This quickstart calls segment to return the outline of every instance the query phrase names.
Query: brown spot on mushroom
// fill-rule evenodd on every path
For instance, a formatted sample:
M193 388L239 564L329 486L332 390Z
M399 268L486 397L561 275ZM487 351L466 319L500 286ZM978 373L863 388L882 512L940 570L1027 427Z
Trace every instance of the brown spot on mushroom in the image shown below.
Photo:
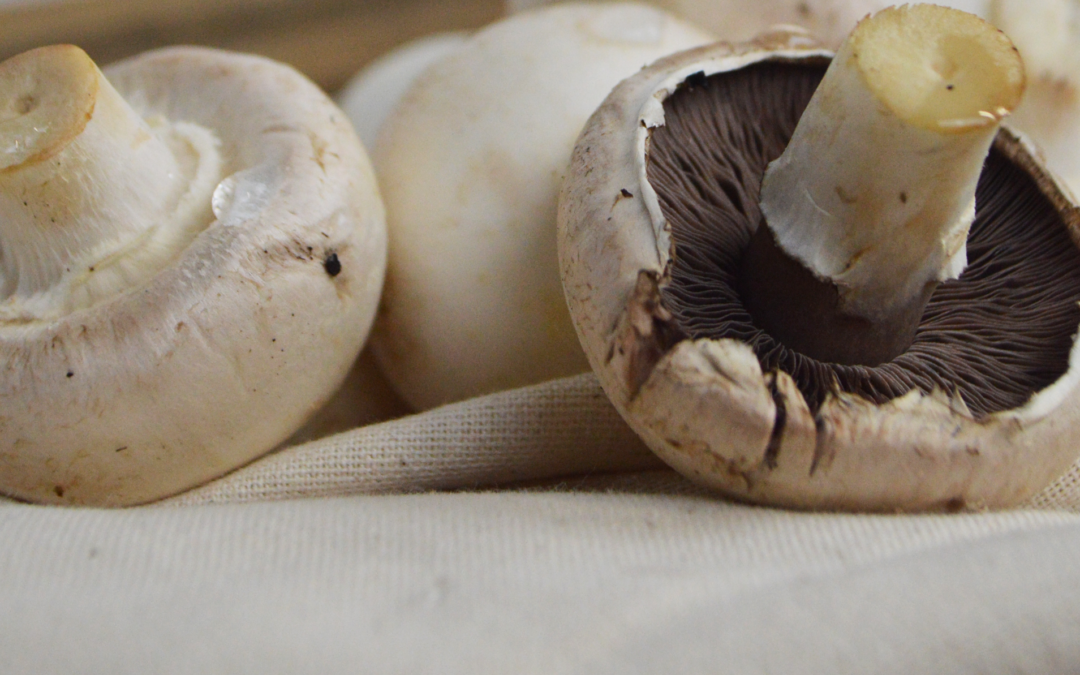
M324 268L330 277L335 277L342 272L342 265L336 253L331 253L324 261Z
M707 77L703 71L699 71L688 75L684 81L684 86L692 88L697 87L701 87L705 85L707 81Z
M949 513L958 513L963 511L966 507L966 500L962 497L955 497L945 502L944 506L944 510Z
M777 468L787 419L786 400L777 385L777 377L775 371L767 377L769 390L776 409L773 425L764 456L764 466L771 470Z
M61 498L65 495L65 488L60 485L55 485L53 489L54 494L58 497Z
M629 302L624 322L616 332L616 350L625 357L625 380L633 396L649 377L660 358L679 340L678 332L672 321L671 313L662 305L657 276L653 272L641 271L633 295Z
M680 88L665 101L665 125L652 130L647 171L672 234L673 255L660 290L662 307L672 314L670 333L694 338L733 338L751 346L765 371L782 370L791 376L815 415L832 391L848 392L881 404L916 389L928 395L936 389L958 394L976 418L1020 406L1066 372L1073 337L1080 322L1080 255L1060 214L1028 173L1009 160L1000 139L987 159L977 190L977 214L968 239L968 267L959 279L939 285L930 298L910 346L899 356L877 366L845 365L813 359L793 349L755 325L738 290L737 277L742 257L761 218L757 204L761 178L767 163L780 155L824 71L824 64L765 63L714 76ZM829 458L815 457L814 468ZM827 424L822 424L818 434L828 434Z
M851 204L857 202L858 200L856 196L847 194L841 186L837 185L835 188L835 192L841 201L847 204Z
M634 194L625 188L622 188L618 194L616 195L613 203L613 207L621 201L625 199L633 198Z
M821 415L815 414L814 419L815 427L816 431L815 436L815 445L809 475L813 476L819 468L828 468L832 461L835 455L835 446L831 441L832 432L829 424Z
M301 130L298 126L287 124L273 124L265 127L261 130L260 134L295 133Z
M37 104L37 100L31 93L18 98L15 103L14 109L17 114L24 115L34 110Z
M131 142L132 149L135 149L149 141L154 137L146 129L141 129L135 135Z

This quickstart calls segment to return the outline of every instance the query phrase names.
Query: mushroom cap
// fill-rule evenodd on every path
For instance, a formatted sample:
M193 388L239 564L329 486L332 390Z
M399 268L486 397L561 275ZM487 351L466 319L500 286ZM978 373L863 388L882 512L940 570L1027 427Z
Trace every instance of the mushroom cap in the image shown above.
M942 6L949 7L979 16L982 18L987 19L990 12L990 6L991 0L949 0L946 1L932 3Z
M1010 118L1010 125L1026 134L1043 152L1048 167L1063 178L1074 194L1080 193L1080 38L1080 5L1073 0L988 0L990 20L1000 29L1006 32L1019 50L1027 73L1028 85L1024 100Z
M189 488L232 470L273 448L304 422L338 387L360 349L374 316L385 267L385 223L372 169L346 117L315 85L291 68L266 59L200 48L182 47L149 52L105 69L108 79L140 115L191 121L213 130L220 140L226 171L213 196L214 220L175 261L145 284L104 303L54 320L0 325L0 357L6 365L0 389L0 492L29 501L115 506L145 502Z
M354 76L335 98L353 124L364 147L370 151L374 148L378 133L384 123L414 80L428 67L454 51L466 41L468 35L463 32L439 33L418 38L399 46L377 58Z
M372 339L376 357L395 388L413 407L422 408L583 371L588 368L568 316L559 280L555 242L555 218L558 190L576 137L589 115L619 80L663 55L708 41L709 36L655 9L631 3L558 5L493 23L419 76L383 128L373 155L387 209L391 244L386 289Z
M1068 308L1057 372L1028 397L1014 391L1009 403L963 400L972 382L942 383L907 380L880 396L870 395L827 364L810 364L801 371L777 360L777 349L736 337L703 337L678 317L672 279L682 261L717 257L678 237L650 170L657 130L665 124L665 102L681 87L771 63L782 69L816 68L819 78L830 55L798 34L777 32L748 43L700 48L666 58L621 83L590 119L578 141L559 206L559 253L565 293L581 342L610 400L658 456L688 477L740 500L802 508L870 510L921 510L996 507L1019 504L1064 471L1078 454L1072 435L1080 424L1079 351L1073 344L1080 284L1075 274L1060 306ZM1000 132L989 163L1015 173L1054 222L1053 240L1075 258L1080 214L1023 139L1007 129ZM767 93L780 112L773 115L743 104L750 122L731 132L731 153L773 142L776 156L786 144L752 128L785 117L789 136L813 88L803 82L802 100L778 88ZM732 202L756 202L760 175L740 181L718 174L691 175L695 159L687 155L685 183L702 192L713 190ZM677 204L684 213L710 213L723 226L726 216L705 203ZM816 389L806 387L806 369L817 370L824 380ZM702 286L681 290L682 296L708 297L712 291ZM1004 352L1024 341L1005 337L991 347ZM911 350L897 359L918 360Z
M860 19L893 3L888 0L751 0L747 2L718 2L714 0L666 0L675 14L700 22L730 41L747 41L776 25L794 24L805 28L824 45L837 48Z
M860 19L893 3L888 0L651 0L651 4L713 32L725 41L746 41L778 24L802 26L826 46L837 47ZM541 5L549 4L554 0L506 0L507 13L519 12ZM962 9L979 5L982 0L961 0L953 3L942 3Z

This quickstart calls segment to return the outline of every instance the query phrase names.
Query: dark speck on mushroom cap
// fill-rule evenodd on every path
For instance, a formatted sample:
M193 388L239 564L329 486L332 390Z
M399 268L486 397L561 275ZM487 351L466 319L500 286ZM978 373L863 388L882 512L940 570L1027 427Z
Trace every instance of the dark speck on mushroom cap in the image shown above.
M1060 214L1028 173L995 147L988 158L976 194L977 214L968 241L968 267L959 279L941 284L930 299L910 348L893 360L874 367L840 365L818 361L791 350L754 325L736 290L737 269L750 236L761 220L757 204L762 173L767 163L781 154L826 65L770 62L704 78L692 78L665 101L665 125L652 131L647 172L672 235L672 258L661 287L663 302L672 313L678 332L689 338L734 338L751 346L765 371L782 370L791 375L812 410L818 410L831 391L845 391L882 404L912 390L958 392L976 418L1021 406L1035 393L1050 385L1066 371L1080 316L1080 254Z
M336 277L342 270L342 266L337 254L335 253L330 253L324 261L324 267L327 273L331 277Z

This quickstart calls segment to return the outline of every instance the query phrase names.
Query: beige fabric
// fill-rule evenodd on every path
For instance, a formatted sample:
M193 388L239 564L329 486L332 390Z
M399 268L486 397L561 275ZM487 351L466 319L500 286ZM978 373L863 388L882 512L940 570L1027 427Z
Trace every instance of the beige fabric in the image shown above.
M1038 494L1029 503L1030 507L1044 509L1062 509L1080 512L1080 462L1076 462L1068 472Z
M996 513L916 516L804 514L732 504L713 497L657 463L619 419L591 376L585 375L388 421L284 449L230 475L159 505L116 511L0 504L0 673L546 673L1080 673L1080 472L1075 470L1039 496L1029 509ZM398 414L392 405L375 414Z
M14 505L0 506L0 673L28 673L320 673L823 673L1069 673L1080 660L1080 515L1042 511L946 516L841 516L788 513L687 496L514 491L498 493L438 493L116 511L72 510Z
M441 489L467 489L581 474L649 469L662 466L618 416L591 374L500 393L388 422L371 425L282 450L213 483L170 500L174 504L224 503Z
M238 502L429 490L470 489L564 477L653 469L662 467L613 409L591 373L516 390L498 393L396 420L366 426L286 448L222 479L168 501L180 505ZM318 420L296 437L302 439L350 422L370 422L374 415L402 412L401 402L385 400L393 396L365 356L348 385L353 387L332 404L334 421ZM1031 500L1030 507L1080 512L1080 460L1071 471ZM672 476L663 476L661 483L677 493L700 492L696 488ZM338 413L351 400L354 419Z

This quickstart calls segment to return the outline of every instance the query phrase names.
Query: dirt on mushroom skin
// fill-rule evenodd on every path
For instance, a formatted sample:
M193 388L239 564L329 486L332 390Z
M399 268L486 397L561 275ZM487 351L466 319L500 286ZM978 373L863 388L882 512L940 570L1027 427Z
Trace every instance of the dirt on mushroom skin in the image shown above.
M791 377L783 371L765 370L750 346L731 339L679 339L663 350L657 326L667 324L670 313L653 291L642 292L642 278L660 289L667 282L673 258L672 235L660 210L645 203L654 200L641 162L649 146L646 125L665 122L657 103L695 72L726 72L767 57L797 61L816 58L814 51L790 45L780 53L748 45L705 48L664 60L622 83L594 114L579 139L560 202L560 259L567 299L591 364L616 408L654 451L686 476L736 499L795 508L875 511L997 508L1019 504L1068 468L1076 454L1069 431L1080 425L1080 403L1076 383L1077 347L1073 347L1067 372L1023 406L974 417L960 398L940 390L916 391L877 405L857 395L835 391L816 406L810 406ZM1031 177L1040 192L1053 204L1073 242L1079 241L1077 209L1020 139L1005 130L996 147ZM624 188L643 199L613 199Z

